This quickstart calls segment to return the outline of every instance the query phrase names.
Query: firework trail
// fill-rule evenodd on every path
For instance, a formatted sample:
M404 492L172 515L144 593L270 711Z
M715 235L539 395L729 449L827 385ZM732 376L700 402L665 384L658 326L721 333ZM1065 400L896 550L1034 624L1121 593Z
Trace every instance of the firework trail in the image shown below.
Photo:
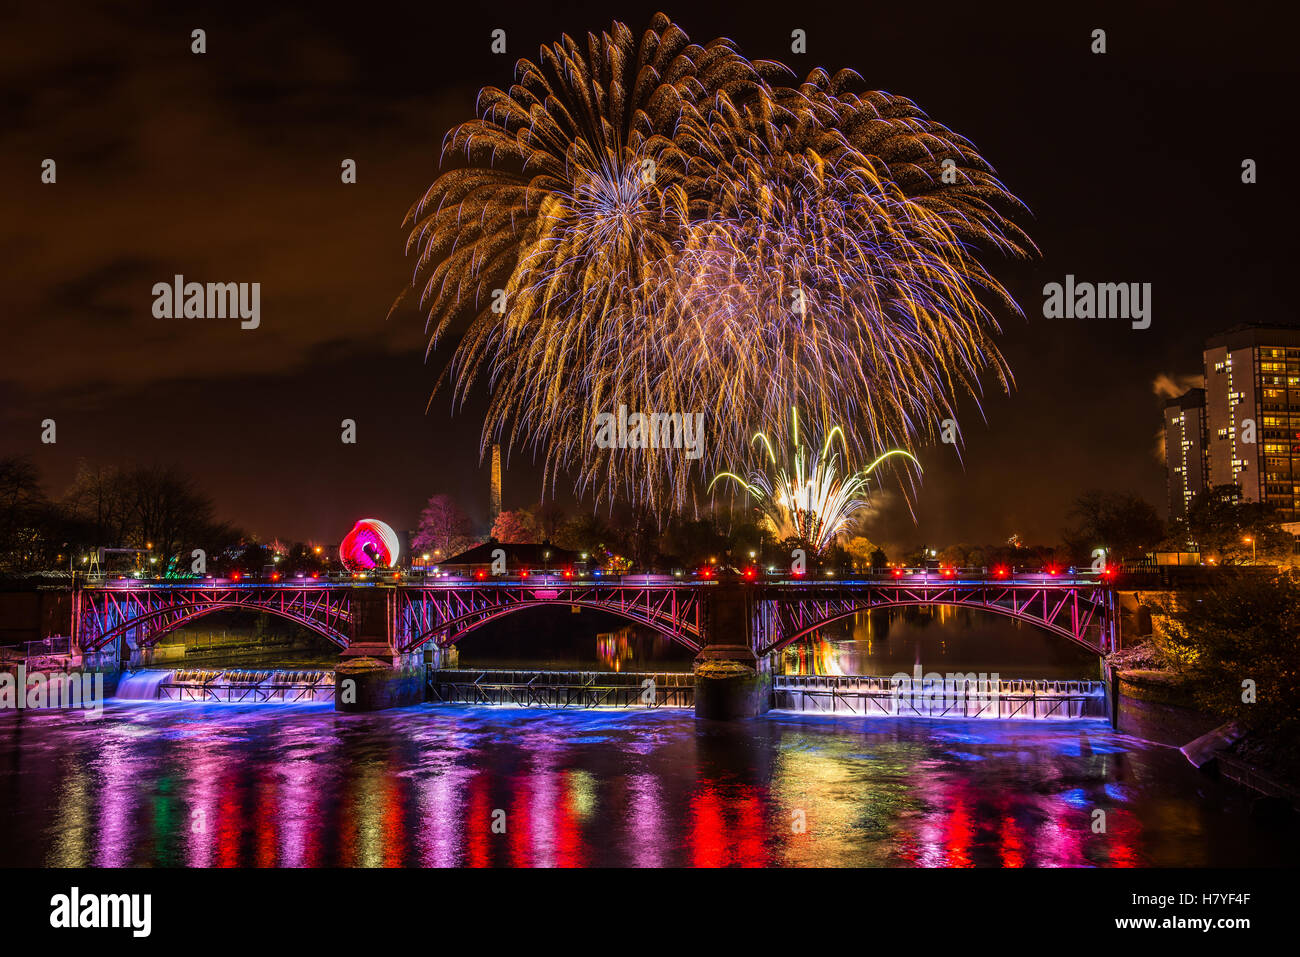
M417 251L412 285L428 318L429 351L469 322L438 384L450 383L459 402L481 381L491 393L481 441L526 445L543 457L549 483L565 472L600 501L620 495L661 508L682 505L694 481L744 457L754 431L777 433L792 406L849 426L845 445L861 460L874 448L913 448L933 438L962 395L979 396L985 374L1007 389L1011 375L995 344L994 307L1018 311L1008 292L975 259L980 247L1020 257L1035 249L1011 219L1023 209L968 141L927 118L910 100L864 88L855 73L815 71L794 87L789 69L770 61L747 61L727 39L697 46L661 13L639 39L621 23L581 44L566 36L518 65L515 85L481 92L477 117L449 132L443 153L466 164L443 171L408 214L408 251ZM596 415L621 405L643 412L704 412L707 434L703 459L691 461L674 449L599 449L593 440Z
M728 479L748 494L778 540L795 539L815 557L820 556L849 526L858 512L867 507L871 475L881 465L897 455L908 460L919 470L919 462L905 450L895 449L878 456L866 467L855 472L849 471L847 438L838 426L830 428L817 442L805 443L801 437L797 410L791 409L791 443L777 445L764 433L755 434L751 441L765 452L765 467L754 469L744 478L731 472L720 472L712 481L710 489L721 480ZM834 445L836 438L840 441L844 459Z

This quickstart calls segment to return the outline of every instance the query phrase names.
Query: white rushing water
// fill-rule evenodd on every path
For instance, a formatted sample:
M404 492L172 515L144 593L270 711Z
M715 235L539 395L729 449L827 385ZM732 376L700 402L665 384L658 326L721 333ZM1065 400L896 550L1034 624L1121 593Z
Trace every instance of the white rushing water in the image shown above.
M115 696L118 700L157 700L159 686L172 676L173 671L144 670L129 674L120 681Z

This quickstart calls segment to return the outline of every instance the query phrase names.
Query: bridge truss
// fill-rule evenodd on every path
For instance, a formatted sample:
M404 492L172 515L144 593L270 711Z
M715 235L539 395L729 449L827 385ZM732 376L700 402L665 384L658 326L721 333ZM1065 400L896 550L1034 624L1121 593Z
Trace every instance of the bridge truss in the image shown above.
M125 635L138 647L151 645L165 634L191 620L222 609L250 609L274 614L300 623L342 647L348 647L352 615L348 588L311 586L222 584L218 585L135 585L83 589L75 613L75 637L82 650L95 653Z
M754 632L756 653L762 655L775 651L836 620L861 612L880 608L939 605L977 609L1024 621L1067 639L1097 655L1105 655L1118 647L1118 612L1114 590L1102 583L1072 580L1021 582L869 582L778 584L765 587L758 605Z
M490 620L526 607L557 605L604 610L649 627L697 652L702 645L702 593L707 586L688 584L630 584L587 581L533 585L522 582L483 582L404 587L398 591L397 624L394 646L403 651L414 651L431 640L441 647L448 647Z

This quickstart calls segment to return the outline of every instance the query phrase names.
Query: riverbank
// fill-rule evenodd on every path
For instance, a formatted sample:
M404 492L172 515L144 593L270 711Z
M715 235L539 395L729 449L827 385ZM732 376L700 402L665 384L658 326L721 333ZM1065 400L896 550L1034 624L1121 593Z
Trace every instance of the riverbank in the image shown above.
M1175 672L1150 669L1132 669L1118 673L1117 730L1148 741L1179 748L1223 725L1224 720L1203 710L1196 702L1189 679ZM1204 766L1207 773L1216 774L1258 795L1285 800L1300 812L1300 760L1296 743L1258 730L1248 732L1229 746L1214 755L1214 760Z

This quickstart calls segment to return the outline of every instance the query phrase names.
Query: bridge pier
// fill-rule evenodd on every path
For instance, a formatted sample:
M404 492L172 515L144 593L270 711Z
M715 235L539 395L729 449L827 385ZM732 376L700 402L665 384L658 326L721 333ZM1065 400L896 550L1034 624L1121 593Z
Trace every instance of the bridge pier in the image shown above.
M343 659L335 671L335 709L340 712L361 713L415 705L425 701L426 671L423 652L402 653L394 645L394 624L396 613L396 594L391 587L355 588L351 602L352 618L349 646L343 651Z
M119 658L116 646L110 648L105 652L97 652L83 653L78 649L74 651L70 665L71 669L90 674L103 674L103 692L105 697L111 697L115 695L123 673L123 665Z
M716 587L710 589L703 608L702 625L703 646L694 661L695 695L695 714L697 718L728 720L754 717L770 710L772 682L770 664L766 656L760 660L753 650L753 632L756 601L753 590L737 580L720 580Z

